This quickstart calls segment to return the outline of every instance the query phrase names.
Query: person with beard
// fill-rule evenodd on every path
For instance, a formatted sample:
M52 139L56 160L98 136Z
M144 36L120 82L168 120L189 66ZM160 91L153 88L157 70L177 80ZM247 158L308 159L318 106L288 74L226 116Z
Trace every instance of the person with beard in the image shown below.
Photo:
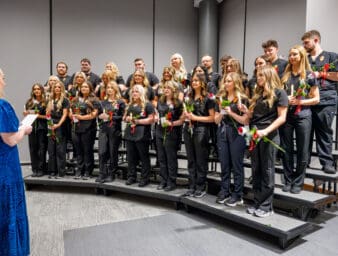
M318 30L310 30L302 36L303 45L308 53L309 62L315 75L318 80L320 99L320 103L311 107L312 113L312 125L313 130L311 133L309 152L312 152L313 133L316 135L316 149L323 172L331 174L336 173L336 169L334 165L334 160L332 154L333 132L332 125L337 109L337 105L338 57L337 53L324 51L321 46L321 36ZM311 153L308 161L310 164L311 157Z

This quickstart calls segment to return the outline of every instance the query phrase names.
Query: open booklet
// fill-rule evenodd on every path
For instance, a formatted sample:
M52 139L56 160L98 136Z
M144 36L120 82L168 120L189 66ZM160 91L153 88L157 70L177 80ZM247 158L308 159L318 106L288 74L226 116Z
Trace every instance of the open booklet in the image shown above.
M38 116L37 114L30 114L26 115L24 119L21 121L20 125L19 130L20 128L20 127L27 126L31 126Z

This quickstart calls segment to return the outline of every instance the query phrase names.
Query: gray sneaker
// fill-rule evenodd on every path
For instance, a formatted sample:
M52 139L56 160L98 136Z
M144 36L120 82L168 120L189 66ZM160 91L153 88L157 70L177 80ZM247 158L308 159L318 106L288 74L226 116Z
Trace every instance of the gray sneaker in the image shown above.
M267 217L273 215L274 212L272 210L270 211L265 211L260 209L256 209L254 213L255 216L265 218L263 217Z
M237 198L231 197L231 198L226 201L225 200L225 205L232 207L239 205L242 205L243 203L243 202L242 198Z
M256 210L256 208L252 206L251 206L249 207L248 207L246 211L248 212L246 213L253 215Z

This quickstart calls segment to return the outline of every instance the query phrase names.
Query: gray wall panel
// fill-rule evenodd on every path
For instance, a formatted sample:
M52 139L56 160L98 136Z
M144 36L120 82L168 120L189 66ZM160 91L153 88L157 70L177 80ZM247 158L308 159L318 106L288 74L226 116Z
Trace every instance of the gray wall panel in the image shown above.
M92 62L93 71L101 76L106 61L114 61L118 66L122 75L125 79L133 70L133 61L135 57L143 57L147 65L148 70L152 71L153 33L153 0L147 0L138 1L128 0L121 1L117 0L110 1L100 0L93 1L89 0L83 0L80 5L77 1L60 0L54 1L53 12L53 55L54 53L53 66L58 60L63 60L69 64L71 73L79 70L81 58L88 57Z
M193 7L193 2L190 0L173 0L169 1L165 0L156 0L155 29L155 73L160 77L164 66L168 66L170 63L170 56L174 53L178 52L183 56L186 67L188 71L194 67L198 61L197 52L197 33L198 29L197 24L197 9Z
M219 30L219 58L226 54L238 59L242 62L243 57L244 33L245 6L245 0L225 0L219 5L220 12L219 16L220 21Z
M300 40L300 36L304 33L306 16L306 0L301 0L297 1L291 0L283 0L285 1L274 0L268 1L264 0L248 0L247 11L246 43L245 71L251 74L254 68L253 63L255 58L264 52L260 44L269 39L274 39L278 41L279 45L279 53L287 58L288 51L293 45L301 43Z
M22 119L23 106L29 96L32 84L36 82L44 82L49 73L49 2L44 0L21 1L19 0L1 0L0 15L0 32L1 36L0 59L0 66L4 71L6 75L6 97L13 105L19 118ZM28 143L26 139L19 145L21 160L24 161L29 160Z
M322 1L314 0L307 0L306 28L306 30L316 29L320 31L322 39L321 41L321 45L323 49L329 51L338 52L338 47L337 40L338 42L337 24L336 20L338 8L338 1L334 0L320 0Z

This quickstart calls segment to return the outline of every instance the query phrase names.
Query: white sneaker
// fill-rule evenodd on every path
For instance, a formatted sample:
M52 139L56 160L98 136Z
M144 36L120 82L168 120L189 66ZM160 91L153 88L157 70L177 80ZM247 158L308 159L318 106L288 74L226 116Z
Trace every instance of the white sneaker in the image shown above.
M252 206L251 206L249 207L248 207L246 211L247 211L247 213L252 215L252 213L253 215L256 210L256 208Z
M259 209L257 209L254 211L254 215L258 217L264 217L262 218L267 217L273 215L274 212L272 211L266 211Z

